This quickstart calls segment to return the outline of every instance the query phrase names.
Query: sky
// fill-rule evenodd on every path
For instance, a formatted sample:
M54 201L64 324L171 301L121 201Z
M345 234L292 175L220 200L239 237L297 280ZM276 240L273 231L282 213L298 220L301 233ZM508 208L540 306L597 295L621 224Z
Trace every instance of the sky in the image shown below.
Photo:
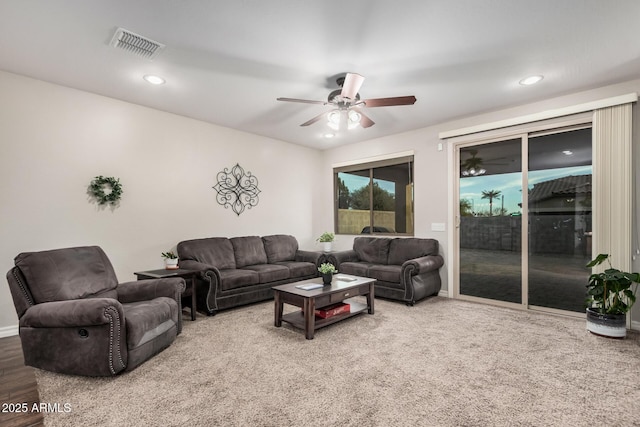
M479 176L475 177L466 177L460 179L460 199L468 199L472 205L472 211L477 212L489 211L489 199L482 199L482 191L488 191L493 190L500 191L504 198L504 206L508 214L517 213L521 213L521 208L517 205L522 202L522 193L521 189L522 173L511 173ZM530 189L537 183L572 175L583 175L592 173L592 166L578 166L572 167L533 171L528 172L529 177L528 188ZM493 205L494 211L502 206L502 198L493 199Z
M343 180L345 184L351 193L356 190L368 185L369 181L369 177L364 177L347 173L339 173L339 177ZM374 181L377 182L380 187L385 190L392 194L395 194L395 185L393 182L374 178Z
M521 172L513 173L486 175L474 177L460 178L460 199L466 199L470 201L474 212L483 212L489 210L489 199L482 199L482 191L497 190L504 196L504 206L508 214L515 213L521 213L521 209L517 204L522 202L521 181ZM537 183L572 175L579 175L592 174L592 166L579 166L573 167L551 169L545 170L529 171L529 179L528 186L530 190ZM370 178L341 172L338 176L343 180L351 192L368 184ZM380 187L394 194L396 185L392 182L376 179ZM493 200L493 210L502 207L502 197Z

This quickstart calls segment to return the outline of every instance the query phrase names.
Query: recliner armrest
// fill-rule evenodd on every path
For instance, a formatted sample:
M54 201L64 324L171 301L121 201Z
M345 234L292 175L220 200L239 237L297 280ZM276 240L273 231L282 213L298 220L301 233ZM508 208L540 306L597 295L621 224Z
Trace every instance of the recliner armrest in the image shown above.
M442 256L438 255L429 255L422 257L413 259L405 261L402 265L402 272L406 269L412 269L412 275L422 274L431 271L436 270L443 266L444 262Z
M70 300L39 303L29 308L20 319L19 327L48 328L69 327L90 326L108 324L113 321L113 316L118 316L122 325L124 321L124 314L122 306L120 302L112 298L88 298L84 299Z
M182 293L184 292L186 286L183 278L175 277L170 278L156 279L149 279L127 282L119 284L116 290L118 294L118 300L122 303L126 303L150 300L159 297L167 297L179 301Z

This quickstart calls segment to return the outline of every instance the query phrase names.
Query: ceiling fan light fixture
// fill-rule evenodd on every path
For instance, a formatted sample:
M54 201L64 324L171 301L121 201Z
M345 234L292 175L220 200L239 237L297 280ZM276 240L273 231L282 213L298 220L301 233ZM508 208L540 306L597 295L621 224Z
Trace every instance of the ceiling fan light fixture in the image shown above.
M339 125L340 121L340 112L337 110L333 110L335 111L331 111L328 115L328 119L329 123L337 125Z
M333 110L327 114L327 124L331 129L336 131L339 130L340 122L340 111L338 110Z
M461 175L466 177L473 176L478 176L483 175L487 172L486 171L483 167L477 170L474 168L473 168L461 171Z

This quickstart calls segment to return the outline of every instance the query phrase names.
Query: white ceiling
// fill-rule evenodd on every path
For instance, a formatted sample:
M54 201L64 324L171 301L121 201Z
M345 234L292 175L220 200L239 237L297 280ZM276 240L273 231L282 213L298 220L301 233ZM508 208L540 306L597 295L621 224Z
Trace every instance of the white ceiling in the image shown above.
M306 1L294 0L54 0L1 0L0 5L0 69L276 139L322 149L421 128L454 119L640 77L640 1L634 0L341 0ZM320 105L277 102L277 96L322 100L336 87L336 75L352 71L367 77L359 93L364 98L416 95L416 105L365 109L376 126L345 131L329 141L321 136L329 129L323 121L305 128L298 125L330 108ZM108 45L118 26L167 45L153 62ZM527 87L518 84L519 79L536 73L546 76L540 84ZM163 86L153 86L141 80L144 74L159 74L167 80Z

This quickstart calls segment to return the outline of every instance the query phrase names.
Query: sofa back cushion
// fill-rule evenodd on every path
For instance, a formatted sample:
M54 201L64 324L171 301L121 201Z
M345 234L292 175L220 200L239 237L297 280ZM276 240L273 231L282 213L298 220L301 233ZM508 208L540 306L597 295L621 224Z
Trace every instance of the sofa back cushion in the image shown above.
M250 265L265 264L268 262L262 239L257 236L247 236L245 237L239 237L231 238L230 240L233 246L236 264L236 268L241 268Z
M207 238L190 240L180 242L177 246L178 255L180 259L187 260L192 260L214 266L219 269L235 269L236 265L233 246L229 239L224 237Z
M298 243L295 237L288 235L271 235L269 236L263 236L262 240L264 244L264 248L269 263L274 263L295 260L297 249L298 251Z
M365 237L356 237L354 240L353 248L357 254L360 260L371 263L378 264L387 264L391 239L387 238Z
M39 303L87 298L98 296L110 297L114 298L117 294L115 290L118 284L116 276L111 263L100 247L95 246L58 249L38 252L21 253L15 259L15 264L23 274L35 303Z
M394 238L390 244L388 263L394 265L401 265L407 260L421 257L429 255L438 255L438 241L434 239L412 238Z

